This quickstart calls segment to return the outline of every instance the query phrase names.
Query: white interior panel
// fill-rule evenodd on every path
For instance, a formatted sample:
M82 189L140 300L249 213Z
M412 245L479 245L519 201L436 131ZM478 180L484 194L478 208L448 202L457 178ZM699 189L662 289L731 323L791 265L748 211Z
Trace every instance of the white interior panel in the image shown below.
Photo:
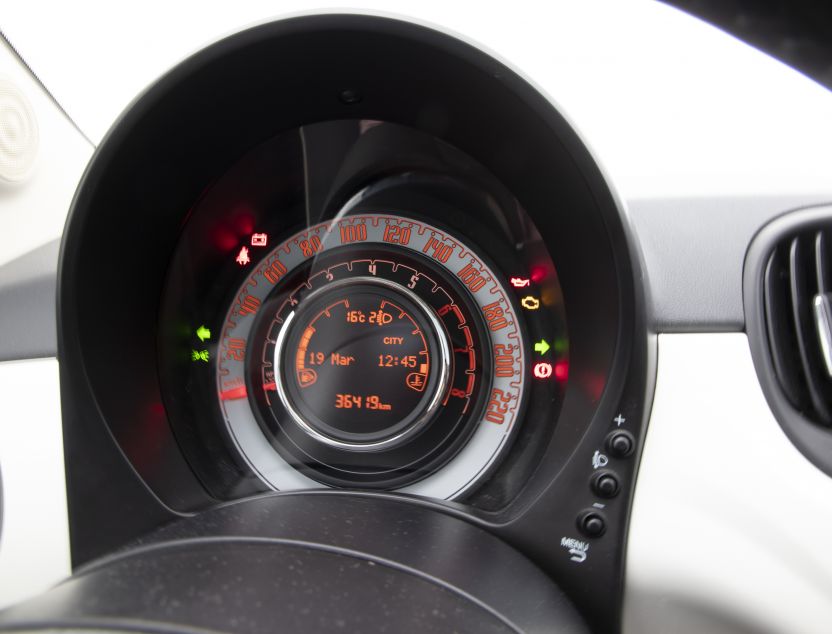
M92 145L81 135L4 43L0 40L0 77L12 82L30 104L39 130L39 141L32 171L23 181L12 183L0 181L0 264L7 262L61 235L71 201L80 178L92 154Z
M498 3L397 0L255 0L243 3L149 0L135 5L91 0L50 4L48 20L41 4L17 0L5 3L0 21L6 34L89 137L98 142L116 118L141 90L181 59L214 40L254 23L301 13L342 11L383 13L422 22L456 34L504 60L560 105L605 165L620 192L626 197L705 195L830 194L828 159L832 138L832 95L819 84L709 25L659 2L609 0L536 2L525 0Z
M0 538L0 608L39 593L70 574L70 561L60 404L58 362L54 359L0 363L0 402L3 406L3 415L0 419L0 466L3 482L3 523Z
M660 336L656 396L638 478L627 553L625 615L625 633L672 631L681 634L706 631L828 632L832 617L832 548L828 547L832 526L832 480L807 461L791 444L772 415L760 389L745 334L677 334Z

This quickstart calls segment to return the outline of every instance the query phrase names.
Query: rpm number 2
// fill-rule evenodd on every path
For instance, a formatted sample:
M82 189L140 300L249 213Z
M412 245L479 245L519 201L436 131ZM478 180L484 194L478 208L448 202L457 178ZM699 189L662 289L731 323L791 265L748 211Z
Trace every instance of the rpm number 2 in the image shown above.
M516 397L511 394L506 394L503 390L494 388L491 392L491 395L487 405L485 417L487 421L497 424L503 424L508 413L509 409L509 405Z

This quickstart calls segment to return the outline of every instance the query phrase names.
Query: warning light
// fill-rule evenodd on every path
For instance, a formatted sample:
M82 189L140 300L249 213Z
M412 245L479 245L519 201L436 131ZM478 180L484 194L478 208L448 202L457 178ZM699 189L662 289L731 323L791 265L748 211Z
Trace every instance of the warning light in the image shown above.
M511 285L516 288L524 288L530 286L530 278L515 277L511 277L510 280Z
M554 369L554 375L556 379L560 381L564 381L568 378L569 366L568 361L561 361L556 363Z
M532 296L527 296L521 299L521 304L525 309L530 310L537 310L540 306L540 300Z
M531 269L530 276L531 280L536 283L540 283L546 276L546 270L540 266L536 266Z
M195 362L202 361L207 363L210 359L210 354L208 350L191 350L191 360Z
M550 346L546 340L542 339L534 344L534 350L543 356L550 348Z
M249 252L247 247L243 246L235 260L239 265L243 266L250 263Z
M205 342L206 340L210 340L211 336L211 332L208 328L202 325L196 330L196 335L200 340L201 342Z
M268 238L267 234L263 233L254 233L251 237L251 247L263 247L267 246L268 242Z
M533 372L535 376L540 379L545 379L550 377L553 373L553 366L549 363L541 362L535 364L533 368Z

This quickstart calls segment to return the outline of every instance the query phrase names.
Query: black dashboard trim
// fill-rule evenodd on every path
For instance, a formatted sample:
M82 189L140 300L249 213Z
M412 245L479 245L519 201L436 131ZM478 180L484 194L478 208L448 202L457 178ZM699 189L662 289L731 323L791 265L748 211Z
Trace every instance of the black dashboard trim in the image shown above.
M748 250L745 262L743 294L748 340L755 369L764 395L776 419L785 433L797 449L813 464L827 475L832 477L832 429L809 419L791 405L783 392L772 363L772 357L766 326L763 297L763 282L766 264L774 248L786 236L805 231L827 228L832 224L832 206L814 206L784 213L762 228L754 238Z

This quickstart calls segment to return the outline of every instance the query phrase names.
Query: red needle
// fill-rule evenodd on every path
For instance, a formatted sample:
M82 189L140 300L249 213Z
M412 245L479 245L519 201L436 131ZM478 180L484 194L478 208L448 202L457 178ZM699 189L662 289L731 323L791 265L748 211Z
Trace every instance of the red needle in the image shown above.
M224 391L220 393L220 400L232 400L245 398L247 395L247 391L245 386L239 386L239 387Z

